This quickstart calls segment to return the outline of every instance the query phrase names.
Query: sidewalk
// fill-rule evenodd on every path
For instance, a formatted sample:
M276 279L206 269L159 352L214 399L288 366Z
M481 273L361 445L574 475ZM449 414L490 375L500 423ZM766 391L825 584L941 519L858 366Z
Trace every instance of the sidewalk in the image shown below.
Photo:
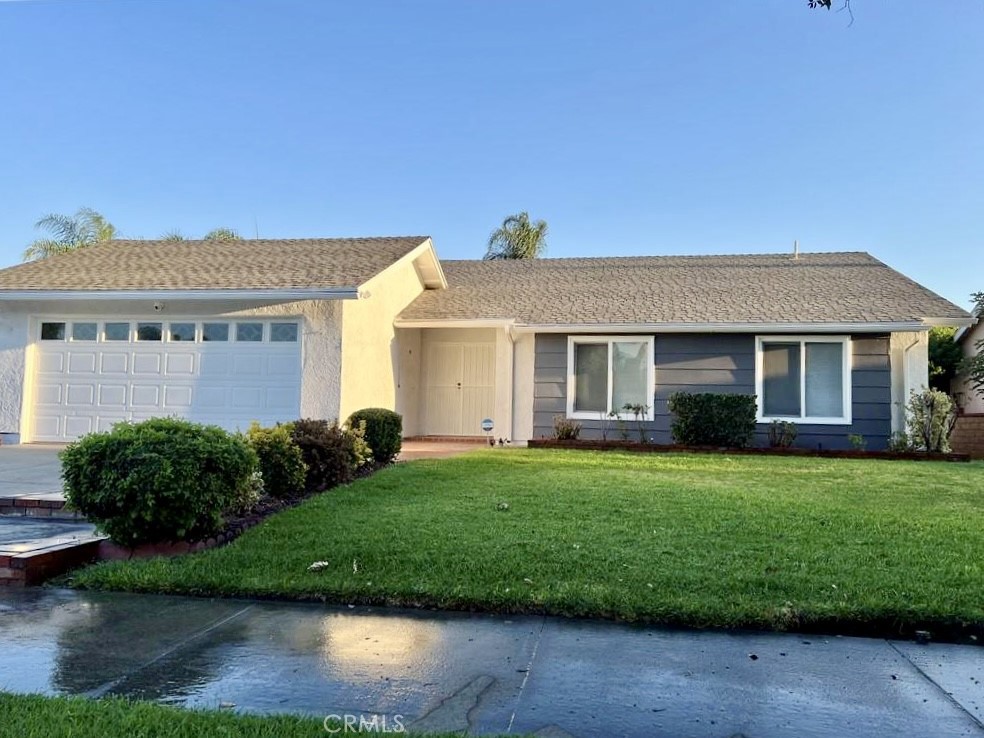
M27 589L0 593L0 689L21 692L126 696L194 707L228 707L247 712L300 712L320 716L330 714L399 715L412 729L571 736L694 736L711 738L793 736L984 736L984 652L979 647L773 634L693 633L587 621L294 604Z

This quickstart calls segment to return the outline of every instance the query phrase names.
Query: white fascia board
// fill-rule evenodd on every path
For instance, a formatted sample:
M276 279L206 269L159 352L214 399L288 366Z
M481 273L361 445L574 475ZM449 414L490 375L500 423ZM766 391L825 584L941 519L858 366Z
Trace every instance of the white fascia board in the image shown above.
M517 333L589 333L593 334L610 333L796 333L819 334L879 333L903 331L919 331L928 330L929 326L922 322L912 321L908 322L845 323L812 323L808 324L786 323L663 323L641 324L630 323L616 324L518 324L515 329Z
M400 328L512 328L515 324L515 320L501 319L479 319L473 320L469 319L451 320L410 320L396 319L393 327Z
M415 265L422 281L427 289L446 289L448 285L441 265L433 245L432 239L427 238L410 251L369 278L362 286L364 288L376 279L385 274L391 269L401 264L414 262L422 256L428 256L434 274L429 278L421 272L420 266Z
M359 290L355 287L335 288L260 289L198 290L0 290L0 301L98 300L286 300L290 301L311 300L338 300L359 298Z

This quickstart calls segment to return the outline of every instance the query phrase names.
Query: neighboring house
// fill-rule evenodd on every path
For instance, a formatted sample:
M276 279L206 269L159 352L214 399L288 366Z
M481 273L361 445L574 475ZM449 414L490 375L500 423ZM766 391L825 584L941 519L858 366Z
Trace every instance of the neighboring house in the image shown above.
M966 377L958 376L952 383L951 390L961 409L966 415L984 415L984 393L976 391ZM984 321L978 316L974 324L963 328L956 333L955 339L961 346L965 357L972 357L979 351L978 346L984 339Z
M674 391L752 393L759 397L759 442L773 417L799 424L798 445L844 448L851 433L864 434L870 448L883 448L891 431L902 427L900 405L910 390L927 385L927 330L934 325L968 325L969 314L864 253L781 255L545 259L532 261L438 261L430 239L421 237L177 243L116 241L0 271L0 429L9 441L65 441L121 420L172 414L234 428L301 417L342 418L365 406L391 407L403 414L406 435L480 436L483 418L494 420L493 435L519 442L551 434L557 414L579 419L586 437L598 437L610 411L627 403L646 405L647 432L658 443L670 442L667 399Z

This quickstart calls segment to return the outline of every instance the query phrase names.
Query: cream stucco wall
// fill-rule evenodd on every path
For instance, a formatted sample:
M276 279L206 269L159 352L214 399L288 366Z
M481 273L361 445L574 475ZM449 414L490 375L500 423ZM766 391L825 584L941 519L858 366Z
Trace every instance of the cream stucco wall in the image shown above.
M340 301L312 301L260 304L242 301L167 301L162 311L154 311L154 301L86 301L9 302L0 304L0 430L6 442L17 441L31 404L30 367L33 337L41 318L70 318L74 317L123 318L130 320L163 320L206 317L229 318L250 316L267 317L293 317L303 320L301 408L301 416L331 419L339 418L342 338L341 323L342 310Z
M342 309L342 360L340 417L343 421L355 410L368 407L396 409L400 354L394 322L398 314L426 288L411 254L365 283L360 290L362 298L344 302Z
M958 378L954 383L953 390L963 411L969 414L984 414L984 396L976 391L965 378ZM964 354L967 358L976 355L978 342L984 341L984 319L975 324L964 337L962 344Z
M414 436L422 433L420 426L420 390L422 354L421 345L422 330L415 328L404 328L396 330L397 352L397 382L396 411L403 416L403 430L405 436Z

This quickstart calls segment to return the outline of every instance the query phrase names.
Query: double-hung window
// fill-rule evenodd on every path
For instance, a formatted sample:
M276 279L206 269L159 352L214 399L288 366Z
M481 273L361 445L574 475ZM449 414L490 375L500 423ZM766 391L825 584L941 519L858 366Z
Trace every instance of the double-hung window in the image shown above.
M758 396L758 422L781 420L819 424L851 424L851 346L849 337L809 336L768 336L756 338L756 392Z
M654 343L652 337L621 336L569 336L568 341L567 415L572 418L597 420L613 412L632 415L624 409L626 405L646 406L645 418L651 420L653 416L654 376Z

